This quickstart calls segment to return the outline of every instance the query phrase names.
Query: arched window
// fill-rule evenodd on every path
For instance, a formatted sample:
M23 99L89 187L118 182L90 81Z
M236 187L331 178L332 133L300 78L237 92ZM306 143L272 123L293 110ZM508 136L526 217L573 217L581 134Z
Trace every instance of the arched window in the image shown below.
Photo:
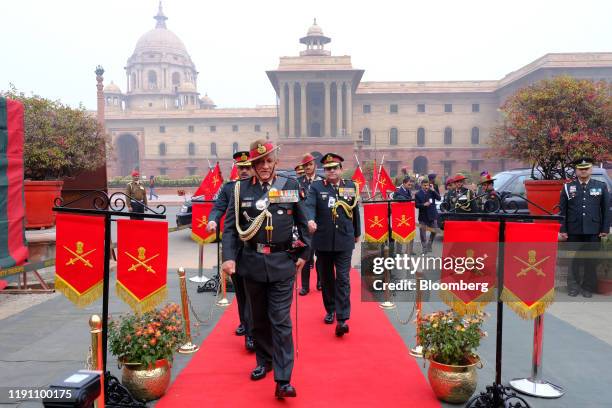
M172 75L172 83L174 86L178 86L180 83L180 73L176 72L175 71Z
M163 142L159 144L159 155L161 156L165 156L167 152L167 148L166 143Z
M396 128L391 128L390 131L390 145L397 145L398 143L398 129Z
M417 145L420 146L424 146L425 144L425 130L423 127L419 127L417 131Z
M136 75L137 74L133 73L131 75L131 81L130 90L134 90L137 86L136 79Z
M479 128L477 127L473 127L471 131L471 142L474 146L475 145L479 144Z
M189 156L194 156L196 151L196 148L195 143L191 142L190 142L188 146L188 152Z
M151 89L156 89L157 87L157 73L153 70L149 70L147 75L148 79L148 88Z
M217 146L215 142L212 142L210 145L210 154L213 156L217 156Z
M452 144L452 130L450 127L446 127L444 131L444 144L448 145Z
M369 128L364 128L362 132L362 135L363 145L371 145L371 132Z
M236 142L235 141L232 145L232 152L235 153L238 151L239 147L238 143Z

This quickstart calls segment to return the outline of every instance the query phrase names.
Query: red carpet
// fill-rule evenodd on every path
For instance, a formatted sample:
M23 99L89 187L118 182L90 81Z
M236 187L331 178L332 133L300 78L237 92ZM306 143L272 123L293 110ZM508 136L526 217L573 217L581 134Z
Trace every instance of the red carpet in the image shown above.
M359 274L353 270L351 277L352 292L351 297L352 306L351 317L349 321L350 333L341 338L334 337L334 325L323 324L324 311L320 292L315 290L298 299L299 337L299 354L295 361L292 382L297 391L297 397L279 401L274 398L273 372L264 379L256 382L249 379L250 372L256 365L254 356L245 351L243 338L233 334L238 322L235 301L221 318L200 349L170 387L166 395L155 406L159 408L178 407L269 407L275 404L296 407L378 407L393 406L427 408L440 406L415 360L408 353L408 349L377 303L361 303L360 298ZM292 314L295 335L295 310Z

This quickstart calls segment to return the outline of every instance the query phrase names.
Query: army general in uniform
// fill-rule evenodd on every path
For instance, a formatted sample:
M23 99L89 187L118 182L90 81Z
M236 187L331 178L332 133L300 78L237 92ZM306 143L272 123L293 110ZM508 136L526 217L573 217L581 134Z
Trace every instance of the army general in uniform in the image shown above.
M309 218L308 227L313 234L312 245L317 254L316 267L320 271L321 277L324 305L326 312L324 319L325 324L332 324L335 316L337 322L335 334L340 337L349 332L349 327L346 322L350 317L350 273L352 253L361 233L360 218L358 204L359 193L354 181L340 179L343 157L333 153L328 153L321 158L325 172L325 179L312 182L306 201Z
M263 379L267 372L273 369L276 383L275 396L281 398L296 396L296 390L290 383L294 360L294 350L290 312L296 273L300 272L310 255L310 237L307 230L307 221L303 204L299 198L299 186L296 180L276 175L277 149L270 141L257 140L250 146L250 159L254 176L249 179L236 182L233 196L225 219L223 239L223 271L230 274L237 272L243 277L252 312L257 366L251 373L251 380ZM297 226L299 240L294 241L293 230Z

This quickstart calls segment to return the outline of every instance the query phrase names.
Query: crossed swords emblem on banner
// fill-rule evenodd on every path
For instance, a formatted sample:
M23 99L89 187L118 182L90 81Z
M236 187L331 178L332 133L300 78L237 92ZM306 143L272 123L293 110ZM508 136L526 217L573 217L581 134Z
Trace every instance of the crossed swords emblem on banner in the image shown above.
M84 252L84 243L78 240L75 244L75 249L74 251L64 245L63 248L67 251L74 256L74 258L70 258L66 265L75 265L79 261L83 263L86 267L94 268L90 261L86 258L89 254L93 253L96 249L95 248L89 251Z
M126 251L125 254L137 263L131 265L128 271L133 271L137 269L142 266L146 271L151 273L156 274L156 272L148 263L159 256L159 254L153 255L152 257L146 258L146 249L143 247L138 247L138 257L133 256L133 255Z
M370 228L377 227L383 227L382 222L383 220L377 215L372 219L367 220L370 222L371 222Z
M201 219L197 221L199 222L198 227L199 228L201 228L207 224L207 219L206 215L203 215Z
M522 269L517 273L517 277L526 276L528 272L533 270L536 274L536 276L546 276L546 275L541 268L537 267L551 257L547 256L538 261L536 257L536 250L528 250L528 260L526 261L516 256L512 257L527 267Z
M398 227L405 225L405 226L409 226L409 221L413 218L411 217L406 217L405 213L404 215L403 213L401 218L396 218L396 219L399 223L398 222Z

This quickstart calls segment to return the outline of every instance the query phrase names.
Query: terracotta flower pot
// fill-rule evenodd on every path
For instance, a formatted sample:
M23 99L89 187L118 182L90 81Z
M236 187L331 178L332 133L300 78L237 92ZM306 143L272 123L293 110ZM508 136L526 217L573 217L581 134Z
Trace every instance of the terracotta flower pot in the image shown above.
M553 214L558 213L558 208L554 208L559 205L561 189L566 182L565 180L525 180L524 184L525 184L527 199ZM544 211L528 202L529 213L533 215L548 215Z
M431 387L437 398L443 401L456 404L466 402L472 395L476 389L478 381L476 367L483 368L479 358L473 357L470 365L446 365L429 359L428 379Z
M149 401L158 399L165 394L170 382L171 376L171 365L167 359L157 360L155 365L151 367L147 367L137 363L123 363L122 376L122 383L130 392L135 398L144 401Z
M63 184L63 181L56 180L50 181L40 181L24 180L25 213L26 228L35 228L52 227L55 223L55 214L52 210L55 198L60 197Z

